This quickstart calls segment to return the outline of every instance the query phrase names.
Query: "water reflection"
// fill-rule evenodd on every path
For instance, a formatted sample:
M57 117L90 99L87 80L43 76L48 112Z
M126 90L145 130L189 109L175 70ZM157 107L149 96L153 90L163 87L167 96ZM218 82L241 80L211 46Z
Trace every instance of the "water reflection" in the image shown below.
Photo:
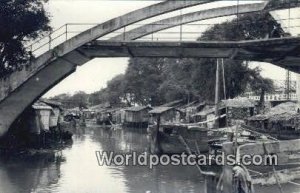
M61 173L60 168L61 163L65 160L61 153L62 152L42 152L34 155L32 155L8 156L1 156L0 163L0 192L16 193L25 192L34 192L42 187L48 187L58 183L59 179Z
M166 166L158 166L150 170L147 166L126 166L124 167L118 167L118 172L116 172L116 168L110 167L113 173L118 175L124 179L125 186L127 187L127 192L134 193L146 192L161 193L202 192L203 186L202 178L199 173L194 167ZM109 151L113 151L123 153L134 151L141 153L147 151L148 141L147 142L146 130L138 129L133 129L117 130L113 131L109 129L103 129L97 130L97 129L92 131L94 134L92 138L101 145L102 148Z
M92 127L86 128L74 128L73 144L69 147L65 148L61 151L53 152L46 152L29 156L9 156L0 158L0 193L25 193L29 192L36 193L58 193L65 192L80 193L93 192L114 193L172 193L203 192L204 188L203 180L198 171L194 167L182 166L158 166L152 169L145 166L98 166L95 151L112 151L122 153L127 153L133 151L141 153L147 151L147 139L145 130L129 129L117 130L113 130L109 128ZM256 192L278 192L278 188L264 187L257 187ZM300 192L297 186L291 185L287 185L283 188L289 192Z

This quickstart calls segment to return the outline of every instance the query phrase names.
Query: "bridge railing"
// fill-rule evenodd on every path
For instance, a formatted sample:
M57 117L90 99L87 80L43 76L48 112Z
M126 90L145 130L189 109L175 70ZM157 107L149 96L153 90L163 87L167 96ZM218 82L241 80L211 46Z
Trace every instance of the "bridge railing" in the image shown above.
M147 41L194 41L205 33L205 30L219 23L200 23L194 22L173 27L172 24L165 23L163 24L156 23L154 24L144 23L146 24L141 23L131 24L131 25L115 31L108 34L100 38L100 40L108 40L114 37L122 35L124 41L128 39L127 35L130 33L131 35L135 33L132 29L138 28L145 25L152 25L155 29L155 25L163 25L165 29L161 31L150 33L137 39ZM98 23L67 23L53 31L46 36L30 44L25 48L35 57L36 57L52 49L67 40L88 29L94 26L98 25ZM291 25L287 27L283 26L282 27L285 31L296 27L299 32L300 30L300 17L295 17L293 18L286 18L275 20L278 22L293 21L297 21L295 25ZM243 22L251 24L251 21L244 21L240 20L239 22Z

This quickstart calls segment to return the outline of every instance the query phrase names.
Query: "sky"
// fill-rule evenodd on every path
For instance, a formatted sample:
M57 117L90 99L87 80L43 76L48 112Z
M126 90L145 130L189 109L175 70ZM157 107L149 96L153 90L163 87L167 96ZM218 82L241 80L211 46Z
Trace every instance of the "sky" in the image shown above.
M51 25L54 30L67 23L100 23L137 9L159 2L157 1L137 1L125 0L121 1L111 0L49 0L46 7L51 17ZM45 94L45 97L49 97L64 93L68 93L73 94L77 91L84 91L87 93L91 93L99 90L105 87L107 82L117 75L125 72L128 62L128 58L96 58L81 66L77 67L77 70L58 84ZM285 77L285 70L270 64L264 63L256 63L251 66L260 66L263 70L261 75L274 79L279 79L283 80ZM273 13L274 17L281 18L287 18L288 12L286 11ZM179 12L173 12L175 13L170 13L163 16L153 18L147 21L154 21L158 19L161 19L179 14ZM233 1L227 1L229 2L217 3L213 3L206 7L215 7L227 4L237 4ZM300 17L300 12L299 9L290 11L290 18ZM184 9L181 13L191 12L202 9L204 7L196 6L197 7ZM206 23L217 22L221 20L208 20ZM287 23L282 23L283 27L287 25ZM300 19L296 21L300 23ZM293 33L300 33L299 31ZM76 29L77 30L84 30L82 29ZM88 25L84 27L90 27Z

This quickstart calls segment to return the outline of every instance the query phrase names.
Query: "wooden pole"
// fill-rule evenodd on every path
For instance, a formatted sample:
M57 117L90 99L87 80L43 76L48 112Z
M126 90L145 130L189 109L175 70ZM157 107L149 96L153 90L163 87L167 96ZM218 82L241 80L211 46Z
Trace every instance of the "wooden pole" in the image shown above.
M217 59L216 75L215 90L215 115L217 118L219 114L218 110L219 110L218 106L219 108L219 70L220 72L219 67L219 59ZM215 128L218 128L219 126L219 119L216 119L215 122Z

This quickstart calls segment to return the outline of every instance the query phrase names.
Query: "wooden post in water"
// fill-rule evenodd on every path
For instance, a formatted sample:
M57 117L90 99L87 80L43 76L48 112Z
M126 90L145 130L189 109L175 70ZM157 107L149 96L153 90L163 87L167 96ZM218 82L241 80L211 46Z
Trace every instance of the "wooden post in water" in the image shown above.
M220 70L219 65L219 59L217 59L216 74L215 90L215 114L216 118L214 128L219 128L219 119L217 118L219 115L219 107L218 109L219 105L219 70L220 72L219 68Z
M227 143L223 143L222 150L224 153L224 158L223 175L223 193L233 193L233 166L229 165L228 166L228 162L226 158L229 155L234 155L233 142L225 142Z
M158 115L157 118L157 125L153 128L151 136L152 136L151 143L152 143L151 148L151 153L156 154L160 154L161 152L159 135L160 119L160 115Z
M217 193L218 190L217 189L218 178L216 176L206 175L205 176L204 181L205 185L205 188L204 193Z

